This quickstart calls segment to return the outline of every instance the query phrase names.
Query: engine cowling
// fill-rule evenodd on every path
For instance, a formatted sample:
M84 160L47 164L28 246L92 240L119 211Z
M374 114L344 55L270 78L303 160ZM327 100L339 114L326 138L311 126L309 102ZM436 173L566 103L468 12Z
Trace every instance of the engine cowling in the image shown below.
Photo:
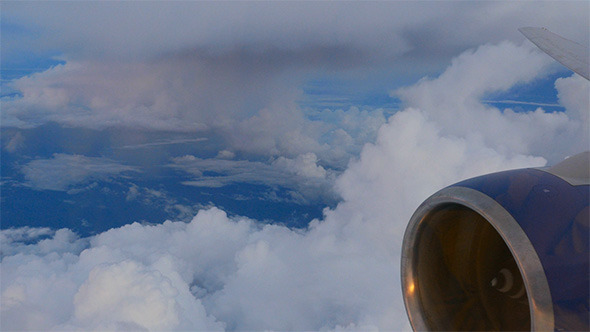
M590 331L590 308L589 191L590 153L586 152L570 158L548 169L521 169L490 174L463 181L441 190L426 200L414 213L405 232L402 250L401 273L402 287L407 313L414 330L511 330L556 331L567 330Z

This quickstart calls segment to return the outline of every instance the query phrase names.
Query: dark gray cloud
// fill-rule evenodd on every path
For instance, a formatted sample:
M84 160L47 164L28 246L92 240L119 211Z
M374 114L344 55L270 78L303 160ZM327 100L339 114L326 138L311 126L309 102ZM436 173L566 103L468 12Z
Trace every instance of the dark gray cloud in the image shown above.
M3 7L3 21L33 32L36 38L36 45L27 44L28 48L48 48L60 50L70 59L102 59L108 57L148 58L164 54L183 52L188 49L203 48L219 53L229 52L246 47L261 50L274 48L286 51L306 49L322 49L326 55L338 49L338 54L365 54L361 61L367 56L390 59L410 51L415 56L431 53L431 57L455 55L458 51L486 42L497 42L504 39L523 40L515 29L528 25L545 26L581 42L588 41L588 4L584 2L398 2L391 2L201 2L74 2L51 3L35 2L8 2Z

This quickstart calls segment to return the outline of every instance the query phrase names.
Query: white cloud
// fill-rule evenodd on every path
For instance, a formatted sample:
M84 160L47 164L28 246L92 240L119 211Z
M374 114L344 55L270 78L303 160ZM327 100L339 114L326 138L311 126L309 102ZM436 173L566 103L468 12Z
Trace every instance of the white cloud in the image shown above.
M92 180L106 179L128 171L138 171L133 167L124 165L106 158L88 157L80 155L72 155L56 153L51 159L37 159L32 161L21 167L21 171L24 175L26 180L26 185L38 190L50 190L65 191L76 185Z
M317 165L318 159L316 155L312 153L306 153L298 156L294 159L289 159L284 157L280 157L272 163L274 165L285 169L289 172L299 176L311 178L325 178L327 175L327 171L321 166Z
M364 329L408 330L399 281L400 248L403 231L412 212L422 200L438 189L466 177L511 168L543 165L561 143L543 144L561 136L561 131L581 124L580 118L569 114L578 83L571 81L559 83L560 99L568 108L566 113L546 113L541 109L528 113L517 113L484 106L480 100L483 93L533 79L548 63L527 47L503 43L495 46L488 45L461 55L439 78L424 80L414 86L400 91L408 108L395 114L379 129L375 143L364 146L360 155L337 180L336 189L344 199L334 210L326 210L323 220L313 220L306 230L294 230L278 225L265 225L243 218L228 218L224 212L214 208L200 211L190 223L167 221L159 225L148 226L135 223L85 239L89 244L86 250L74 245L54 253L35 249L41 243L28 245L26 251L11 241L11 254L2 258L1 310L3 327L38 329L128 329L135 328L177 330L198 329L279 330ZM273 165L231 160L203 160L190 156L177 158L174 166L193 173L197 180L211 170L222 170L228 174L224 180L256 181L256 177L243 178L254 167L281 184L276 168L286 169L301 178L323 179L325 175L318 163L317 155L303 154L293 159L277 159ZM543 130L537 134L531 124Z
M572 77L559 79L554 83L558 93L559 102L567 109L567 115L572 119L578 121L579 125L575 133L578 139L569 142L571 148L565 151L575 152L581 150L590 150L590 82L575 73Z
M172 163L169 167L182 170L194 176L194 178L182 183L186 185L205 187L222 187L227 185L241 183L256 184L274 187L284 187L298 194L292 198L302 203L319 200L326 201L335 201L335 196L331 188L336 175L334 171L330 171L318 164L319 160L314 153L306 153L292 159L280 157L269 163L255 161L216 159L202 159L190 155L174 158Z
M200 203L196 203L191 205L184 205L189 203L185 201L181 203L177 197L173 197L168 191L162 190L157 190L147 187L141 187L133 183L131 183L128 190L125 195L125 200L128 202L138 201L143 205L158 208L162 208L172 220L183 221L190 221L199 210L208 206Z
M507 90L514 85L529 82L541 73L546 72L553 61L550 57L527 46L517 46L507 41L498 45L485 45L457 57L442 75L435 79L424 79L414 86L400 89L393 93L401 98L407 106L419 108L429 120L435 121L444 135L456 135L471 140L482 140L485 145L504 154L510 153L544 155L552 162L557 162L566 155L579 151L580 147L571 144L580 134L582 129L576 117L569 115L576 110L564 104L567 112L549 113L539 108L536 112L516 113L509 109L503 110L483 104L481 100L487 92ZM578 87L583 86L584 82L578 82ZM547 140L548 135L554 139Z
M221 159L234 159L235 157L235 153L231 151L227 150L222 150L221 152L220 150L216 158Z
M122 325L123 329L142 328L149 330L163 330L178 327L180 318L176 307L178 303L173 299L181 296L180 292L184 291L186 297L191 298L186 285L179 289L175 287L174 281L157 270L147 268L134 261L124 261L119 263L106 266L97 266L90 271L88 278L80 287L74 297L74 321L82 326L100 329L111 329L114 322L118 328ZM215 325L213 325L191 326L197 329L209 329ZM198 303L193 299L196 308L199 309ZM162 264L166 264L164 258ZM201 313L205 312L201 308Z

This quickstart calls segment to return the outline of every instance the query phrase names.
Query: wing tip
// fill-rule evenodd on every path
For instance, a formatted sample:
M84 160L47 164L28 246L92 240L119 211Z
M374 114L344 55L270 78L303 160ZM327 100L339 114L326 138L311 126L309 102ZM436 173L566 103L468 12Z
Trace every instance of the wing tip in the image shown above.
M533 34L540 31L548 32L552 32L551 31L544 27L532 27L528 26L526 27L522 27L518 28L519 33L520 32L527 37L529 36L527 35Z
M546 28L530 27L522 27L518 29L523 35L544 52L549 55L566 67L588 80L589 80L588 52L587 48L575 42L565 38L552 32Z

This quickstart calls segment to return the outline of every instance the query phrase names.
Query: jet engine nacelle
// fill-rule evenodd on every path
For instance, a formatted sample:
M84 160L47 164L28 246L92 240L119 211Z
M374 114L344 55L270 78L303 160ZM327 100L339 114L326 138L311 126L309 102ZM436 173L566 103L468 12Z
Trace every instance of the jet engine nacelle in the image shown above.
M407 313L414 330L509 330L558 331L565 330L590 331L589 276L589 236L589 191L590 153L586 152L570 158L549 169L521 169L490 174L463 181L439 191L425 201L412 216L404 236L401 266L402 287Z

